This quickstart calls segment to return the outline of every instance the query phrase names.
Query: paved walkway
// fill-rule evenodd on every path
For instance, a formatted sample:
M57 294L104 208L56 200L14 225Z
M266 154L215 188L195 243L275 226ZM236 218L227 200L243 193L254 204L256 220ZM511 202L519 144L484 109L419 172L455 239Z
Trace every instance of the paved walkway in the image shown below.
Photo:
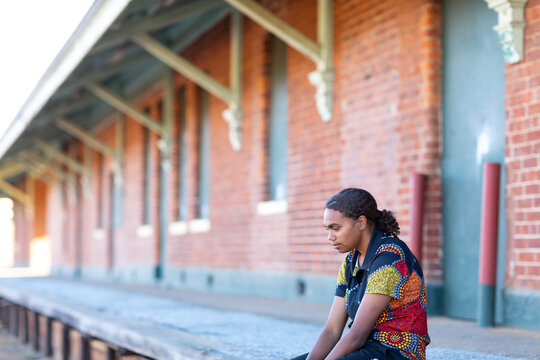
M221 359L286 359L309 350L319 333L328 313L329 306L324 305L269 299L236 296L152 287L88 283L46 278L14 278L0 280L0 297L4 293L20 293L30 303L37 303L37 299L47 299L49 306L53 303L77 309L78 313L86 313L95 320L101 317L116 324L119 329L133 326L151 336L168 339L173 343L196 348L205 347L208 358ZM540 333L503 328L489 329L479 329L473 323L439 318L429 318L429 327L432 343L428 348L428 360L480 359L485 360L540 359ZM170 355L164 355L163 359L175 358Z

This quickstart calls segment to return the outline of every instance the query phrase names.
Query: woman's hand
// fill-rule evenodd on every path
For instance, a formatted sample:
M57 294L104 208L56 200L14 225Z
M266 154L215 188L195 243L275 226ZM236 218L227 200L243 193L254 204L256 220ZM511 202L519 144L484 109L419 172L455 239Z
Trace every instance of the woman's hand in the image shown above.
M325 359L328 360L334 360L342 356L358 350L363 346L375 324L376 321L382 312L390 302L392 298L389 296L381 294L365 294L356 314L353 325L348 333L334 346L332 350Z
M327 322L306 360L323 360L329 354L341 337L348 317L346 310L345 298L336 296L334 299Z

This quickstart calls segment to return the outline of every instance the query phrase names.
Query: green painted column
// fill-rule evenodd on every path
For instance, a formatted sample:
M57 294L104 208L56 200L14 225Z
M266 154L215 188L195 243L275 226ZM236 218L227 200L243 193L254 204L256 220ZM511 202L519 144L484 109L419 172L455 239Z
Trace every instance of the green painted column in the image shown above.
M160 250L158 266L156 270L156 279L163 280L165 276L167 267L168 235L168 226L169 218L168 214L169 204L169 177L171 169L171 153L172 125L174 114L174 97L173 72L169 70L165 72L165 89L163 105L163 130L159 144L161 160L160 168L159 215L159 246Z
M495 321L495 293L497 266L497 248L498 226L499 200L500 174L500 164L496 163L485 163L483 174L482 199L481 236L479 270L478 313L477 324L481 327L489 327L494 325Z

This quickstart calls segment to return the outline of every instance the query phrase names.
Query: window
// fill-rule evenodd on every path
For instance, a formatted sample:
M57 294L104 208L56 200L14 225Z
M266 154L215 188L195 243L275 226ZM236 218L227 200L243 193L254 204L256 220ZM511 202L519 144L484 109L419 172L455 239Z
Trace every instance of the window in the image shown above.
M152 174L151 151L151 136L150 131L147 127L143 127L143 144L142 148L143 154L142 153L143 163L143 184L142 188L143 194L143 212L142 223L146 225L146 224L150 224L151 196L151 182ZM147 114L150 113L150 109L146 107L145 111Z
M287 77L287 48L286 44L272 35L270 47L271 48L270 81L270 100L268 132L268 200L285 200L287 196L287 163L288 131L288 100Z
M201 219L205 219L209 218L209 197L210 175L210 120L209 97L209 93L200 88L199 97L199 146L198 195L197 218Z
M104 210L103 206L104 188L104 157L102 153L98 152L97 155L97 228L102 229L104 225Z
M184 222L187 218L186 180L187 162L187 144L186 121L186 99L185 88L183 87L178 90L178 101L179 105L178 120L178 163L178 171L177 184L178 196L177 200L178 202L177 219Z

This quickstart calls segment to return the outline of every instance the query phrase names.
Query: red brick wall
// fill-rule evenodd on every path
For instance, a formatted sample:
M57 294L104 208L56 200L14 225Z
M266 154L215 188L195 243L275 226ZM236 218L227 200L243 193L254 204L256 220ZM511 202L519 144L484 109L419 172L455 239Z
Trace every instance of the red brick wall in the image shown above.
M336 0L334 4L335 14L334 50L335 84L334 118L328 123L323 122L317 112L314 98L315 88L308 82L307 75L316 68L314 63L289 46L287 53L289 104L288 173L288 213L275 215L257 216L257 203L266 200L268 89L268 32L247 18L244 24L243 85L243 149L236 153L228 141L228 126L221 115L227 104L214 96L210 97L211 134L210 233L169 236L168 264L175 266L217 267L335 274L342 257L331 250L322 226L322 213L326 199L345 186L365 187L375 195L380 207L395 211L402 228L404 240L408 239L410 195L409 184L411 175L418 171L428 174L428 182L424 256L428 280L441 280L440 246L441 242L440 140L440 8L435 0L385 1ZM152 136L153 187L152 212L153 237L140 239L135 232L142 223L142 126L128 117L125 124L124 225L116 231L115 265L155 265L158 258L158 190L159 155L156 147L157 135ZM181 54L224 84L229 84L229 19L224 19ZM198 87L177 73L174 78L175 87L185 86L188 142L187 173L188 220L195 218L198 165ZM316 36L316 7L314 1L267 0L262 4L313 40ZM83 200L85 212L84 239L84 264L93 267L107 267L108 239L93 239L93 232L97 223L97 199L92 196ZM133 101L140 110L151 106L153 116L159 117L157 105L162 99L162 90L157 86ZM173 171L170 177L169 219L176 219L178 152L176 148L172 157ZM114 161L105 156L103 189L104 229L109 227L109 177ZM55 247L64 254L53 259L56 266L72 265L74 257L71 246ZM109 126L97 136L111 147L115 146L115 126ZM63 238L73 239L73 213L69 209ZM97 167L94 154L93 189L97 193ZM173 136L175 147L179 136ZM178 134L175 122L173 133Z
M41 237L46 235L46 222L47 214L46 212L47 196L46 192L47 188L47 184L37 179L36 178L35 185L34 213L35 214L34 225L34 237Z
M62 207L60 196L61 188L59 187L53 187L49 186L47 189L47 215L47 233L51 241L51 262L52 266L61 266L64 264L63 259L64 255L61 241L63 234L63 217L67 215Z
M13 260L15 266L28 265L30 257L30 240L32 235L29 233L30 225L27 212L22 204L14 200L13 212L14 210L14 253Z
M507 262L507 285L511 287L540 289L540 45L538 41L540 34L540 0L529 0L526 5L525 16L526 25L525 32L525 52L523 61L514 65L507 65L506 70L506 149L507 179L506 196L508 237Z
M14 226L14 248L13 261L15 266L28 266L30 261L30 242L33 237L33 213L32 209L25 206L21 203L14 200L13 205L14 218L13 216ZM26 178L22 178L19 182L16 187L23 192L27 192L29 184Z
M335 29L336 79L336 122L340 122L340 135L342 146L340 185L367 188L378 201L379 208L384 208L394 211L402 230L401 238L408 241L410 221L410 183L411 175L418 172L428 175L426 194L423 258L428 280L442 280L440 251L441 246L440 127L440 69L441 63L440 40L440 5L434 0L415 0L406 2L386 1L344 1L336 3Z

